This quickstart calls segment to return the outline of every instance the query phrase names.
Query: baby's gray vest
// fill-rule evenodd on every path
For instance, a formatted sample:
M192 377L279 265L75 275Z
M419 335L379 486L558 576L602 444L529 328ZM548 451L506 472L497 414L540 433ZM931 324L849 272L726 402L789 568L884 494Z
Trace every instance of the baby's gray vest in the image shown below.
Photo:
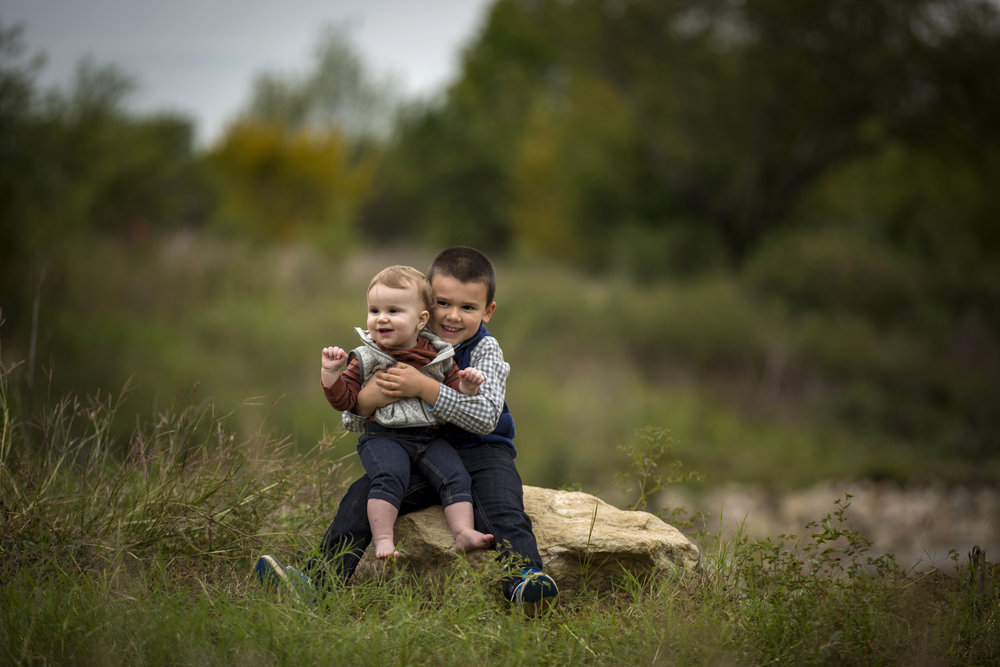
M421 427L435 425L440 423L430 412L429 405L416 396L399 400L375 410L374 419L380 425L391 428ZM353 349L349 354L349 359L356 358L360 366L363 385L377 372L396 365L398 361L380 348L371 338L369 332L356 327L355 329L364 344ZM451 367L454 350L451 345L428 331L421 331L419 335L429 340L438 352L436 357L419 370L425 374L440 382Z

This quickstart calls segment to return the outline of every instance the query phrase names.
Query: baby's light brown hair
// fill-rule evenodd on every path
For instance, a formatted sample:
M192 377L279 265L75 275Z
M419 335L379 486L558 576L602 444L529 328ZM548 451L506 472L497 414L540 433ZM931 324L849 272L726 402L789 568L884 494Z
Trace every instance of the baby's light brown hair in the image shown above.
M396 289L405 289L414 286L428 313L432 311L432 294L430 284L423 273L413 267L402 265L393 265L382 270L374 276L369 285L366 294L377 284Z

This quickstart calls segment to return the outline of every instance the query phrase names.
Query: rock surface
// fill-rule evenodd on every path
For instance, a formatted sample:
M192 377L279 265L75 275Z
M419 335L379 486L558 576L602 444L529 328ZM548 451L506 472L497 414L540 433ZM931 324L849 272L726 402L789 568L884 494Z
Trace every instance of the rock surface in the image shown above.
M647 512L621 510L590 494L524 486L524 508L531 519L545 569L564 591L576 589L584 583L593 588L604 588L623 576L644 576L678 568L695 568L699 560L699 552L696 546L676 528ZM453 551L453 542L441 508L436 506L398 518L396 525L396 541L405 555L406 566L413 572L430 573L449 566L458 555ZM359 565L356 577L370 576L376 569L377 563L370 548ZM489 550L467 555L474 563L495 557L495 551Z

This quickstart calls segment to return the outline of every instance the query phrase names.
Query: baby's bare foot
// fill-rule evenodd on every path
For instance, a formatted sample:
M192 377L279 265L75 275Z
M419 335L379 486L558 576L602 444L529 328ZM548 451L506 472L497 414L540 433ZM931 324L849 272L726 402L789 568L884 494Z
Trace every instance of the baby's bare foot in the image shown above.
M491 534L485 534L473 529L468 530L455 534L455 547L460 552L464 552L488 548L494 543L494 536Z
M379 540L375 541L374 548L375 554L378 559L382 560L387 558L394 559L400 556L399 552L395 548L392 539L387 539L385 540Z

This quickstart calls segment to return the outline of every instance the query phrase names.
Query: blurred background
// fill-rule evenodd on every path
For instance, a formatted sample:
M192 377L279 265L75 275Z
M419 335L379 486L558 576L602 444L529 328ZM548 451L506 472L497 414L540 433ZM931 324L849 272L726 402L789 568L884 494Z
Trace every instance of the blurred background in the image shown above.
M631 467L625 447L643 426L668 429L669 459L702 476L657 501L764 518L762 530L797 531L788 499L818 494L823 508L847 491L864 497L873 530L892 524L916 557L940 548L996 544L1000 469L1000 194L1000 6L992 0L527 0L335 3L281 3L297 27L241 3L194 5L178 20L142 3L98 3L84 22L61 4L2 1L0 5L0 351L10 400L31 414L63 396L128 392L121 434L187 395L216 404L241 432L270 429L307 448L340 425L318 388L318 351L325 345L351 346L364 317L364 286L387 263L425 267L440 247L467 243L490 253L498 267L498 310L490 325L512 366L507 396L518 425L519 468L526 483L593 491L613 502L629 501L616 476ZM61 71L47 71L47 48L57 53ZM33 16L48 41L33 43Z

